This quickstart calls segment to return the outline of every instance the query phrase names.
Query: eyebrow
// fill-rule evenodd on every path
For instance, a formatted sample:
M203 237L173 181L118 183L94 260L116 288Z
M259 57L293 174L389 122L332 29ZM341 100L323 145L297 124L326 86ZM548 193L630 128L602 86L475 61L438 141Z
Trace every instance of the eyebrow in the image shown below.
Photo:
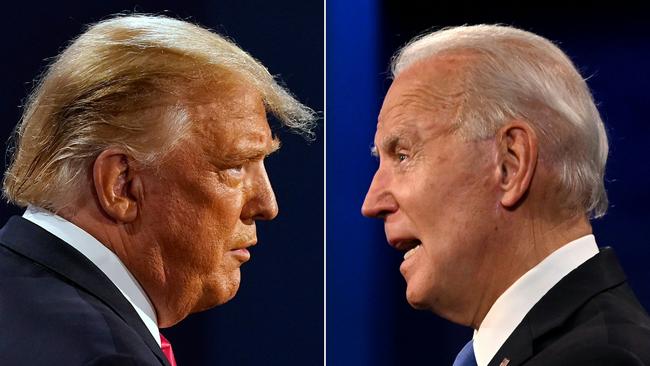
M281 145L281 144L280 140L276 137L274 136L271 141L270 145L261 149L257 149L256 151L251 152L251 154L244 154L250 158L250 159L261 158L266 157L276 152L280 149Z
M281 146L281 142L277 137L273 137L269 146L251 148L245 147L240 150L227 155L225 159L229 161L248 160L255 160L264 158L274 153L279 150Z
M386 151L392 151L405 139L404 135L400 133L396 135L390 136L384 139L381 143L381 148Z
M378 150L376 146L376 145L373 144L370 148L370 152L371 156L378 158L379 156Z
M379 157L379 150L390 151L394 151L396 147L403 143L403 141L409 141L410 139L408 138L406 133L400 131L393 135L389 136L385 138L380 142L379 147L376 145L371 146L370 151L371 155L375 157Z
M278 151L281 147L281 141L275 135L272 139L270 148L269 149L266 153L265 155L267 156L272 154Z

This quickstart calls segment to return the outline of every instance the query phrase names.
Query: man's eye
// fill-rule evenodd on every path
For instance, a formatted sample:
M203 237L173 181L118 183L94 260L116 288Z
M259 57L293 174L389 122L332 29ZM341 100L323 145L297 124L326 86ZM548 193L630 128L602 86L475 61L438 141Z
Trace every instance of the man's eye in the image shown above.
M238 174L242 172L243 168L243 165L239 165L237 166L231 167L227 169L229 172Z
M405 161L408 157L408 155L402 153L398 153L397 156L399 161L401 162Z

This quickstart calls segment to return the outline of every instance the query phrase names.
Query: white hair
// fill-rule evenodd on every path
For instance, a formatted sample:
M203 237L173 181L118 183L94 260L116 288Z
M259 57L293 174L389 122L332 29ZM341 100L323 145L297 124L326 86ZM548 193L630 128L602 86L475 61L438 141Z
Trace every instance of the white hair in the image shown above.
M492 25L474 25L447 28L418 37L409 43L394 56L391 70L395 78L412 64L437 56L469 54L476 57L467 68L465 93L456 125L459 133L470 139L480 139L493 137L499 127L510 119L519 118L529 122L540 135L540 159L548 162L557 175L561 187L575 205L590 216L596 218L604 215L609 204L604 186L604 175L608 149L608 141L606 131L587 84L568 57L550 41L535 34L508 26Z

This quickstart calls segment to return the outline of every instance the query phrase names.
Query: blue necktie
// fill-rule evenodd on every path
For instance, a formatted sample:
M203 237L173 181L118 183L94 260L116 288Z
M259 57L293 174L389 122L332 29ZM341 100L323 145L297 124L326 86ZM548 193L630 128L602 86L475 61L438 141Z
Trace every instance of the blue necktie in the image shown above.
M477 364L474 353L473 344L473 340L470 340L463 348L458 354L452 366L477 366Z

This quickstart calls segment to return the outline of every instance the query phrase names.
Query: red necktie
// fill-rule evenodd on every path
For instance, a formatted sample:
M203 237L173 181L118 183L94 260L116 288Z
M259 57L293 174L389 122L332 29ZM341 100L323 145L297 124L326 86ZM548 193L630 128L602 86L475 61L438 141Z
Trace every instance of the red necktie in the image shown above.
M164 355L165 355L169 362L171 366L177 366L176 363L173 352L172 347L168 340L161 334L160 333L161 344L161 348Z

